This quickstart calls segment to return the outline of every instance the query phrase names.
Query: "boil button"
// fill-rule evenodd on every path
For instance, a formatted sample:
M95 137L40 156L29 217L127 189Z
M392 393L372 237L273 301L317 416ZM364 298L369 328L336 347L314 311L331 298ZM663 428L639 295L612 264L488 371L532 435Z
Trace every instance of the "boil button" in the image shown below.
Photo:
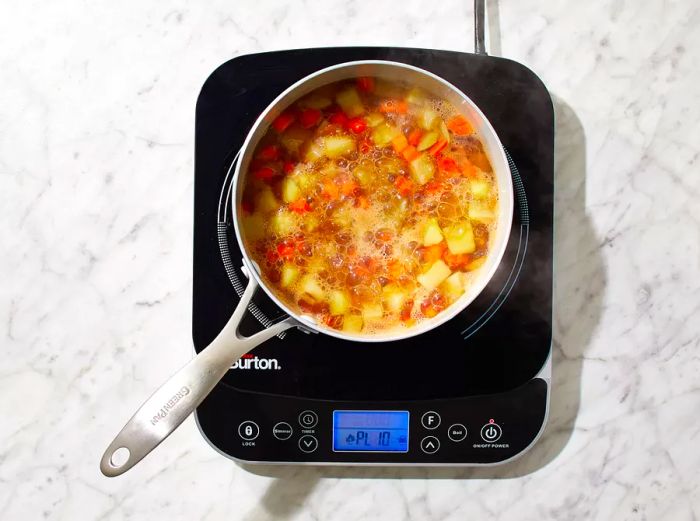
M467 435L467 430L465 426L461 424L454 424L448 428L448 435L449 439L455 442L459 442L464 440Z
M483 440L488 443L492 443L497 441L501 437L502 433L501 427L497 423L489 422L483 426L480 433Z

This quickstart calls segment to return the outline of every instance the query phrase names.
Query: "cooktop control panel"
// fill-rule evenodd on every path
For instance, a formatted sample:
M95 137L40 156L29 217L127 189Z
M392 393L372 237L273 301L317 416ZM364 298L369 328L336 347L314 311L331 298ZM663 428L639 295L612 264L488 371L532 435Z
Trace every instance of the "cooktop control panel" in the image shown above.
M200 426L215 446L226 447L227 453L237 459L250 462L373 463L453 464L461 461L479 464L498 463L515 456L526 449L537 437L545 421L547 397L547 381L537 378L508 393L459 399L419 401L405 404L389 403L361 403L306 400L245 392L230 388L214 396L218 399L238 404L238 408L221 408L227 413L213 421L206 417L199 417Z

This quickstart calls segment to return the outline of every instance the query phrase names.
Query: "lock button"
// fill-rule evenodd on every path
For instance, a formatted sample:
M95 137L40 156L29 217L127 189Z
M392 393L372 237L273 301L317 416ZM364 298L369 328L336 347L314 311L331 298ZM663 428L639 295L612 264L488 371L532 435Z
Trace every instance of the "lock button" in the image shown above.
M250 441L254 440L258 437L259 433L259 428L257 424L252 421L248 420L242 422L239 426L238 431L239 435L243 440Z

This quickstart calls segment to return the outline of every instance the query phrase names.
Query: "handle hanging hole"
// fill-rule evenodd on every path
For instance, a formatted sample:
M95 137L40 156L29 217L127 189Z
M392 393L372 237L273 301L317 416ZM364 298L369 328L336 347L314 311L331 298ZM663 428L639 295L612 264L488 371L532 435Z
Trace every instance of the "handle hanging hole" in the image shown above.
M119 468L125 465L128 461L130 456L130 452L128 448L124 447L120 447L113 452L111 456L109 461L110 465L114 468Z

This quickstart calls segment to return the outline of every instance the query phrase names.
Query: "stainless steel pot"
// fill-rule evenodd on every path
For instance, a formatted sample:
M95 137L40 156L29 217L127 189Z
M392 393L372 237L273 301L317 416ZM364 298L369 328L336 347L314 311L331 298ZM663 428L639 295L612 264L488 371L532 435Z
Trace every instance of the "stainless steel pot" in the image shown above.
M107 476L117 476L127 471L165 439L203 400L236 360L261 343L289 328L296 327L353 341L372 342L399 340L424 333L449 320L471 303L489 282L502 258L510 232L513 207L513 192L508 164L500 141L493 128L479 109L467 96L445 80L427 71L401 63L385 61L358 61L340 64L316 72L295 83L276 98L259 117L250 131L242 147L233 180L232 205L236 236L243 254L243 262L249 283L231 318L215 340L158 389L136 412L105 451L100 464L101 471ZM498 189L499 209L495 233L491 235L487 260L476 274L465 294L442 313L413 327L380 335L352 334L332 329L286 306L260 276L258 268L247 254L240 230L242 182L258 143L273 120L286 108L298 99L323 85L360 76L370 76L407 83L424 89L452 103L473 125L491 161ZM240 322L258 286L262 288L267 294L289 317L250 337L244 337L237 331Z

